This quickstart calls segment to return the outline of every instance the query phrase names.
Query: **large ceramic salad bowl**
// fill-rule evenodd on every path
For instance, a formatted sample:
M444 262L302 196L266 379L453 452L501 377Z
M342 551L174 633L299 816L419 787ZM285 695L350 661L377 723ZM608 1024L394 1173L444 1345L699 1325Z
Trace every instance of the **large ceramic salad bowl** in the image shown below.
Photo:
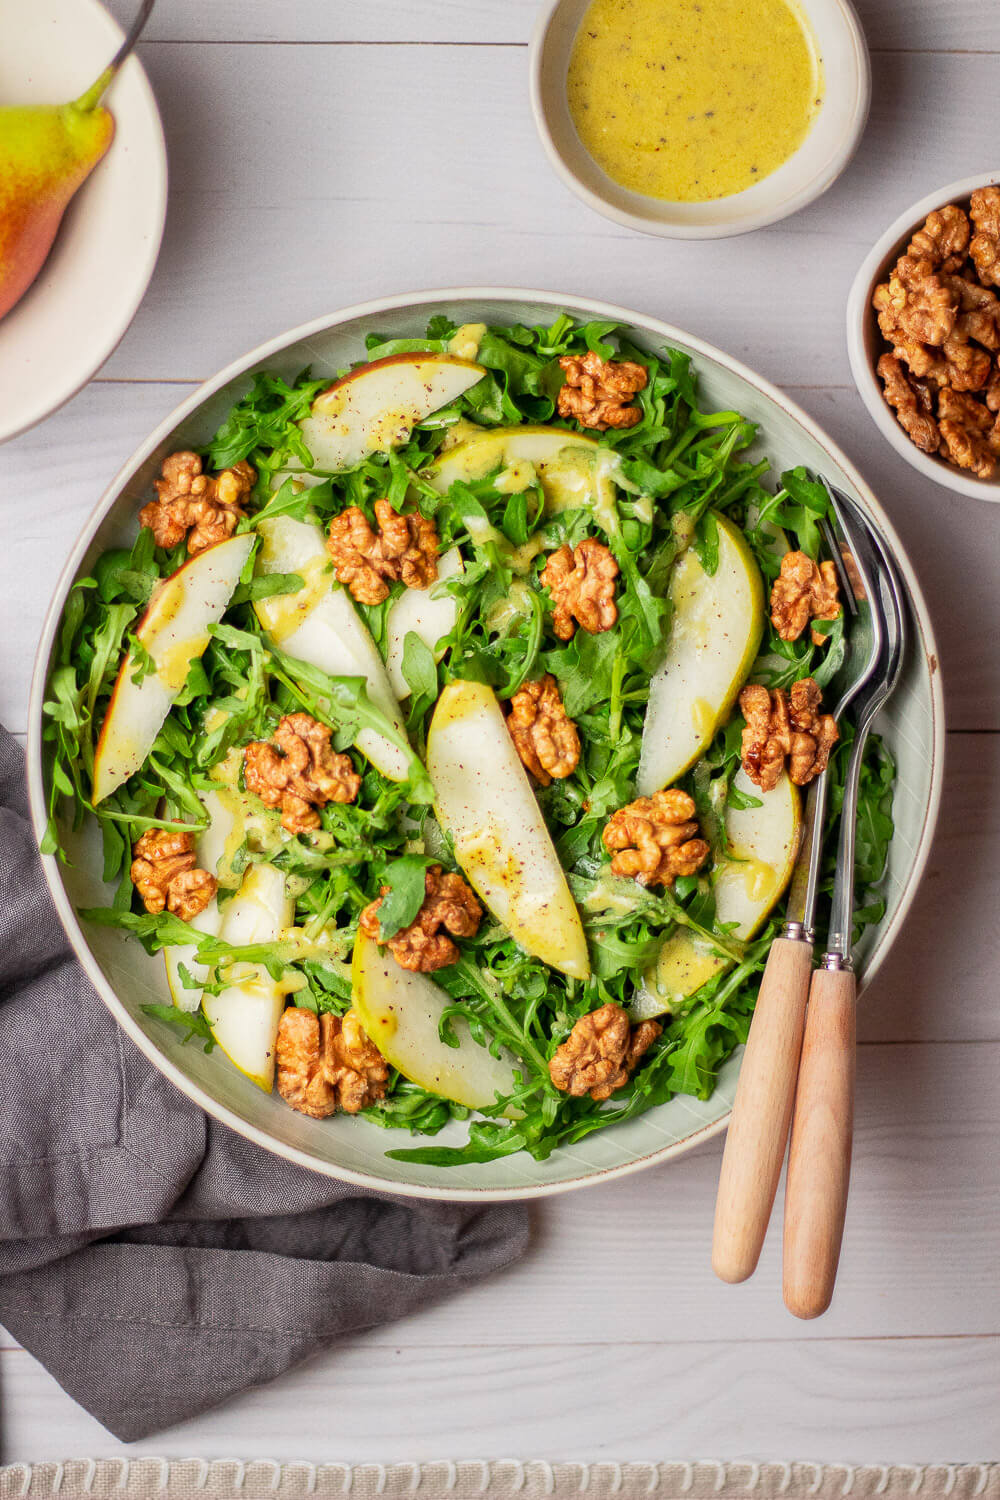
M927 858L940 793L943 737L942 695L932 631L920 590L885 513L848 461L806 415L744 367L679 330L620 308L545 293L488 289L420 293L359 306L283 335L219 374L179 408L141 447L110 486L70 558L49 611L36 665L30 716L29 775L33 818L41 841L50 814L48 745L43 736L43 706L66 601L76 580L89 574L98 556L109 548L130 546L136 534L136 516L165 457L179 449L204 448L261 369L294 380L307 365L315 378L331 375L365 356L365 338L421 339L430 317L441 314L457 325L550 325L562 311L576 320L621 325L640 354L672 348L690 356L705 410L738 413L759 427L758 447L771 461L773 476L799 467L823 476L855 497L888 539L907 585L913 619L913 646L901 686L879 727L896 763L894 821L884 886L885 914L865 930L857 951L862 980L870 980L897 934ZM107 905L99 835L89 822L65 842L70 862L45 855L46 872L59 913L84 966L123 1029L178 1088L225 1123L287 1160L350 1181L416 1196L451 1198L543 1195L627 1172L683 1151L725 1125L738 1070L738 1053L724 1063L714 1091L706 1101L680 1093L645 1113L535 1160L523 1151L488 1161L463 1160L458 1166L387 1156L387 1150L406 1142L361 1118L313 1119L292 1110L221 1059L189 1044L145 1008L169 1000L162 954L152 955L115 927L80 922L77 910ZM465 1135L454 1121L436 1139L437 1145L459 1144Z

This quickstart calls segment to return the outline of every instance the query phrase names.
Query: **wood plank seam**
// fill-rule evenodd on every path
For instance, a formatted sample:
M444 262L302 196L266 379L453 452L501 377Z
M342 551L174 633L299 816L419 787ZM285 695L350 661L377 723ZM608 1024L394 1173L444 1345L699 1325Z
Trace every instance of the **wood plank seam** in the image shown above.
M528 40L495 40L491 41L402 38L398 39L332 38L323 39L201 38L160 38L147 38L139 50L156 47L196 46L200 48L210 47L355 48L434 48L512 50L528 51L530 44ZM870 56L886 57L901 56L966 56L983 57L1000 56L998 49L954 48L918 48L870 46Z

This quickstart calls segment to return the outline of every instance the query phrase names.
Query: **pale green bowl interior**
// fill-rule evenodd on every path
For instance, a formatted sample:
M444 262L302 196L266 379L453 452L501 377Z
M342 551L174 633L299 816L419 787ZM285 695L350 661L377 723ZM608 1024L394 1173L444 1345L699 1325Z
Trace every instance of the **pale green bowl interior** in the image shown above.
M198 1045L183 1045L174 1030L142 1014L143 1003L169 1001L161 956L150 959L136 942L113 930L78 926L70 908L107 903L111 892L101 881L99 841L92 829L79 838L70 867L46 859L48 877L72 940L114 1014L157 1065L205 1108L274 1151L324 1172L423 1196L525 1195L563 1190L675 1154L721 1125L730 1110L740 1059L729 1059L713 1097L705 1103L683 1096L622 1127L599 1134L538 1164L523 1154L488 1164L441 1169L388 1160L385 1150L420 1142L344 1116L319 1123L293 1111L276 1096L266 1096L233 1068L219 1052L206 1056ZM912 639L902 683L879 725L897 759L896 826L886 883L887 915L878 928L867 933L857 955L865 979L885 956L911 898L929 846L940 787L943 722L934 643L918 586L877 502L815 425L718 353L665 326L622 312L637 343L654 349L669 343L692 351L704 404L713 409L737 409L762 427L761 449L771 457L775 472L802 463L849 491L886 528L910 590ZM136 513L163 456L176 447L204 444L248 385L252 370L265 367L293 377L309 364L314 374L332 371L364 356L364 334L374 330L391 336L420 335L430 315L443 310L457 321L548 323L560 307L583 318L613 315L620 310L535 293L418 294L400 305L379 305L288 336L215 389L192 398L137 454L106 496L61 581L42 643L33 695L30 752L33 815L41 827L45 773L41 760L38 715L52 637L69 586L108 546L129 544L136 534ZM455 1125L435 1139L438 1143L463 1141L466 1127Z

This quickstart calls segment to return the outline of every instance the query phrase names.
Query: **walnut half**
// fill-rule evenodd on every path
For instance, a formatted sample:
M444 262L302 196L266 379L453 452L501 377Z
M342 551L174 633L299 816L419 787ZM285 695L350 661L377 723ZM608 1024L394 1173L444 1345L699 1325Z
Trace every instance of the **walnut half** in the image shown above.
M958 269L964 259L969 246L970 228L968 217L958 205L950 204L929 214L923 226L916 232L907 248L907 255L913 259L929 261L933 268L947 273Z
M402 581L407 588L427 589L437 578L438 537L434 523L418 513L403 515L396 511L386 498L375 501L374 509L378 530L372 528L360 507L352 505L331 520L326 547L333 561L335 576L359 603L376 606L388 597L390 582Z
M835 564L828 560L818 564L802 551L790 551L783 557L779 575L772 587L770 599L771 620L780 638L787 641L798 639L811 620L833 621L841 615ZM814 629L810 633L814 645L822 646L828 638Z
M896 412L897 420L912 441L924 452L933 453L937 451L940 441L940 434L933 413L933 401L928 387L909 373L903 362L894 355L886 353L878 361L877 372L883 383L885 400Z
M256 471L244 460L213 477L204 474L201 457L192 451L182 450L168 456L161 465L161 477L154 485L158 498L142 508L139 514L140 525L151 529L158 547L173 548L187 535L187 552L192 556L232 536L245 513L243 503L252 490L257 478Z
M603 831L602 839L607 850L613 853L611 867L613 874L634 878L642 885L658 884L669 887L678 876L692 875L703 865L710 851L708 843L700 837L693 799L684 791L675 788L656 792L650 797L642 797L614 813Z
M386 1061L364 1031L353 1010L341 1018L331 1014L317 1015L303 1008L292 1007L283 1011L276 1039L277 1088L290 1107L315 1118L325 1118L340 1110L353 1115L385 1095L389 1071Z
M189 833L160 829L148 829L135 843L130 873L132 881L149 913L159 913L165 909L188 922L206 908L217 892L217 882L214 875L197 867L193 836Z
M331 731L307 714L301 712L283 717L272 741L250 743L244 751L244 776L246 787L270 808L281 808L281 825L294 835L317 828L320 821L318 808L330 802L346 803L356 799L362 782L348 755L333 751L330 743Z
M397 963L406 970L428 973L456 962L459 956L459 949L448 934L458 937L472 937L478 930L483 911L470 886L457 873L443 873L439 865L428 867L425 876L425 898L416 919L389 939L387 945ZM379 921L381 897L364 908L359 919L359 926L366 936L381 944ZM389 886L381 889L382 898L389 893Z
M580 741L576 726L566 713L556 678L547 673L541 680L524 684L511 698L507 726L521 761L541 786L548 786L553 778L560 779L569 776L580 762Z
M938 406L938 423L941 439L940 452L961 468L968 469L984 480L991 478L995 472L997 459L1000 455L1000 421L987 406L970 395L946 387L940 392Z
M584 427L600 431L610 428L623 429L636 425L642 418L642 408L631 404L632 398L647 385L648 373L645 367L633 361L604 361L592 350L583 356L569 355L560 358L559 363L565 374L565 382L558 393L557 404L558 415L565 418L574 418Z
M787 764L788 774L793 783L800 786L808 784L826 768L832 748L840 736L833 716L819 713L822 699L821 691L814 679L806 678L792 684L788 693L779 688L772 691L761 685L748 685L740 694L739 705L746 721L742 736L742 765L747 776L766 793L775 788Z
M618 616L615 601L615 581L620 569L608 547L592 538L585 538L572 549L566 543L550 555L540 575L541 584L549 589L553 605L553 631L559 639L568 640L574 635L577 621L591 635L607 631L616 624Z
M597 1102L603 1101L627 1083L641 1058L661 1033L662 1027L656 1021L645 1021L632 1028L626 1010L614 1003L607 1004L579 1019L566 1039L556 1050L549 1062L549 1074L556 1088L577 1098L587 1094Z
M989 186L976 190L971 196L970 215L976 230L969 245L970 254L980 279L985 284L1000 285L1000 187Z

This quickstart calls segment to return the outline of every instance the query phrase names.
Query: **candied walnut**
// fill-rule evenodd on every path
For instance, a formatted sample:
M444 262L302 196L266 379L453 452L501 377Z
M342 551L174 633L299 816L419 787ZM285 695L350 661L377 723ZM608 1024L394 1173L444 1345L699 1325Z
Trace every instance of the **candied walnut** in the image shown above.
M175 547L186 535L188 553L192 556L231 536L244 515L243 503L253 489L257 476L253 468L243 460L214 477L204 474L201 458L194 452L183 450L170 455L162 462L162 479L155 481L158 499L144 506L139 514L140 525L151 528L157 545L167 548Z
M959 268L968 249L971 229L967 215L959 206L950 204L939 210L933 210L920 230L916 232L907 249L907 255L913 259L929 261L934 268L949 272Z
M894 355L905 362L916 376L924 376L939 357L907 333L899 322L888 282L876 287L871 300L883 338L891 346Z
M876 288L873 299L880 327L887 342L904 348L919 345L941 346L954 327L957 314L957 298L954 291L934 272L931 261L902 256L897 262L888 282Z
M427 589L437 578L438 537L434 523L418 513L403 515L396 511L387 499L379 499L374 507L378 531L372 528L362 510L356 506L349 507L331 521L326 547L333 559L335 575L359 603L376 606L388 597L390 582L402 581L407 588Z
M886 402L895 409L898 421L912 441L925 452L932 453L937 451L940 440L938 428L933 415L933 403L929 390L906 371L902 362L895 355L885 354L878 361L877 372L883 382Z
M442 872L440 865L428 867L425 876L425 899L414 922L399 931L386 942L394 958L404 969L427 973L454 963L459 958L459 949L447 934L459 937L470 937L476 935L482 915L482 909L471 888L459 874ZM382 898L389 893L389 886L381 888L381 897L364 908L359 919L360 930L375 941L381 943L378 914Z
M565 382L558 393L557 410L560 417L577 419L582 426L601 431L611 428L628 428L641 421L642 413L640 406L628 404L647 385L648 375L645 367L633 361L604 361L591 350L584 356L567 355L560 358L559 363L565 374Z
M709 854L709 845L700 837L693 799L679 788L657 791L650 797L641 797L613 814L603 832L602 839L607 850L613 854L611 869L615 875L633 877L644 886L658 884L669 887L678 876L692 875L702 866Z
M525 683L511 698L507 726L522 762L542 786L548 786L553 778L560 779L569 776L580 762L580 743L576 726L566 713L557 682L553 676L546 674L541 680Z
M284 1011L279 1024L275 1046L278 1091L291 1107L314 1118L326 1118L339 1110L354 1114L385 1096L389 1065L361 1027L353 1010L341 1018L331 1014L317 1015L306 1009L292 1007Z
M159 913L166 909L186 922L202 912L216 894L217 882L212 874L197 867L193 836L189 833L160 829L148 829L134 845L131 878L148 912Z
M841 614L836 569L832 561L824 561L818 565L802 551L791 551L782 558L780 573L772 587L770 599L771 620L781 639L788 641L799 639L810 620L836 620ZM810 635L814 644L821 647L828 637L813 629Z
M553 603L553 630L561 640L571 640L576 628L573 618L592 635L611 629L617 621L617 610L614 599L618 565L609 549L595 539L585 538L572 549L566 543L550 555L540 575L542 585L549 588Z
M929 359L923 372L926 378L940 389L948 386L958 391L974 391L982 389L988 381L992 365L990 354L985 349L977 347L957 327L946 340L941 350L942 357ZM911 363L911 369L915 375L920 374L916 364Z
M244 751L244 777L246 787L268 806L282 809L281 825L294 835L319 827L318 808L330 802L345 803L355 800L361 785L361 777L356 773L349 756L334 751L330 744L331 730L302 712L283 717L271 742L251 742Z
M985 389L984 398L987 406L993 413L1000 412L1000 362L992 368L989 381Z
M639 1061L663 1030L656 1021L643 1021L633 1029L625 1009L614 1003L608 1003L576 1021L567 1039L556 1049L549 1063L549 1074L556 1088L577 1098L588 1094L597 1102L605 1100L628 1082Z
M171 881L167 899L167 908L183 920L189 921L205 909L216 894L218 886L216 876L196 866L179 874Z
M941 437L941 453L960 467L974 472L978 478L991 479L996 467L996 459L1000 454L1000 421L986 405L967 394L946 388L940 392L938 407L938 421Z
M357 1015L351 1010L341 1019L329 1015L323 1018L331 1024L324 1028L323 1035L327 1076L337 1089L339 1106L345 1112L354 1114L385 1095L389 1070L385 1059L363 1029Z
M772 691L761 685L748 685L740 694L739 705L746 722L742 735L742 765L748 777L765 792L773 790L787 764L789 778L798 786L806 785L826 768L832 748L840 736L833 716L819 713L822 699L821 690L811 677L793 683L789 693L780 688Z
M956 296L959 310L954 333L964 340L973 339L994 353L1000 346L1000 301L992 291L970 277L957 275L943 278Z
M979 276L984 283L1000 285L1000 187L991 186L976 190L971 196L970 215L976 230L969 244L969 251Z

